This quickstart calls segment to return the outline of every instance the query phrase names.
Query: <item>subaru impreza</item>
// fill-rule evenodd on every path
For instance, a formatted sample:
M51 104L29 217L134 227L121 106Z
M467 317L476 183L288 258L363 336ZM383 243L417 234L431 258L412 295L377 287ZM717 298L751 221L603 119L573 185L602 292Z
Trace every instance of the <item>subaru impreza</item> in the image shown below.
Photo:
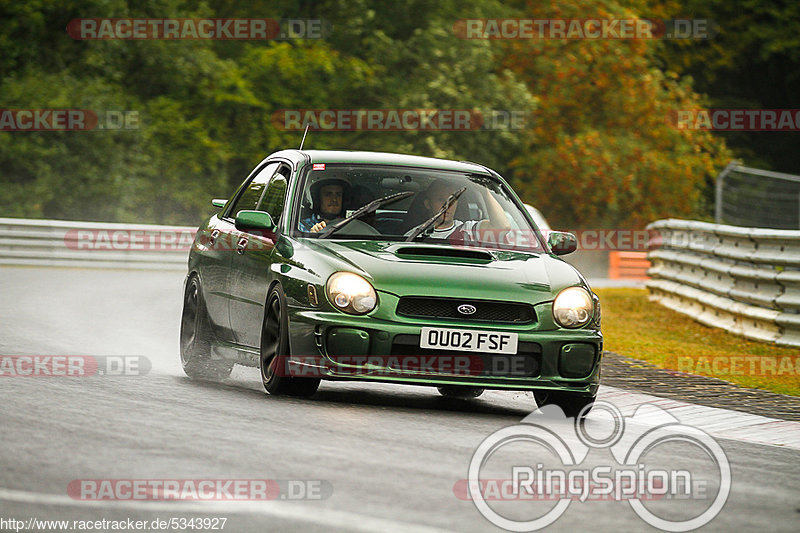
M571 416L590 409L598 389L602 349L599 300L580 273L559 256L575 251L577 239L570 233L540 230L519 198L498 172L477 163L384 153L345 151L283 150L268 156L251 172L230 198L211 201L217 211L199 227L189 257L180 334L180 357L186 374L203 380L228 377L234 364L259 368L265 389L271 394L314 395L322 380L353 380L434 386L445 396L471 398L487 390L532 391L538 405L556 404Z

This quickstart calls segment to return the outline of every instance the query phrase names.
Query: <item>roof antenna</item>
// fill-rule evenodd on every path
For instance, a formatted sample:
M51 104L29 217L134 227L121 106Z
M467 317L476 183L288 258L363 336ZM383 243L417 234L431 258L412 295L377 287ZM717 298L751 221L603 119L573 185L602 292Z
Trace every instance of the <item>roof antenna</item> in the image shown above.
M306 124L306 126L302 140L300 145L299 150L302 150L303 148L304 143L310 124L310 122Z

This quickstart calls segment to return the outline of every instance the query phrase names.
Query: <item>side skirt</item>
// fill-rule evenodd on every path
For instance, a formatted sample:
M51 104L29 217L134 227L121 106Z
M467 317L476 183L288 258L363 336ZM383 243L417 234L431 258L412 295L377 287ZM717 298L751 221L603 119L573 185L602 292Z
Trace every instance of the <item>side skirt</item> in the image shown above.
M244 366L254 367L258 367L260 363L260 350L230 342L218 341L212 342L212 357L215 359L223 359L231 361Z

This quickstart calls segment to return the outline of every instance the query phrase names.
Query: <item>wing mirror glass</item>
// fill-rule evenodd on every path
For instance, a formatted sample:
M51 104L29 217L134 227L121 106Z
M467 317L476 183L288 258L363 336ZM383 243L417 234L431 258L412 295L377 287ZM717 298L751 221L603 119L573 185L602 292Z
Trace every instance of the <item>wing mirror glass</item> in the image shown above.
M574 234L567 232L551 231L548 236L548 245L554 255L565 255L574 252L577 248L577 238Z

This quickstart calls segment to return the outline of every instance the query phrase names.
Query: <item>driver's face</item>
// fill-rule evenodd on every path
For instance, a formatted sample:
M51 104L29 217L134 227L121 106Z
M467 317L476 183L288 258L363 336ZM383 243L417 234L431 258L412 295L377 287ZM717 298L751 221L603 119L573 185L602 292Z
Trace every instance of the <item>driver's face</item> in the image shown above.
M446 189L441 189L430 192L431 193L427 200L427 207L431 214L432 215L441 208L454 191L449 191ZM449 224L453 219L458 202L456 199L442 216L439 220L439 224Z
M320 191L320 200L321 204L320 209L320 213L323 217L330 218L336 217L340 214L342 207L342 199L343 191L340 185L334 184L323 186Z

